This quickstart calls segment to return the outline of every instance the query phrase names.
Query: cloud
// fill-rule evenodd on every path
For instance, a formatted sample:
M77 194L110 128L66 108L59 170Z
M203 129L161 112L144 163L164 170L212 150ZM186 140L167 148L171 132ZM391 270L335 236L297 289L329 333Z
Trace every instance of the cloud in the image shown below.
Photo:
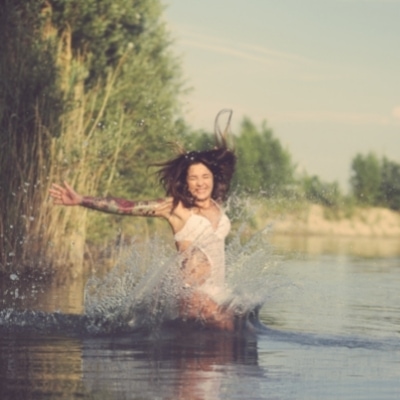
M392 116L396 119L400 120L400 105L398 106L396 106L392 111Z
M207 43L193 40L183 39L181 43L188 46L210 51L212 52L226 54L237 58L249 60L259 62L265 64L270 64L273 62L266 57L262 57L239 50L232 47L215 44Z
M258 45L241 42L235 42L223 39L217 36L208 35L195 32L190 28L180 26L173 29L179 32L179 43L192 48L197 48L216 53L225 54L236 58L258 62L258 63L270 65L279 63L296 64L313 64L315 61L302 56L298 54L284 52Z

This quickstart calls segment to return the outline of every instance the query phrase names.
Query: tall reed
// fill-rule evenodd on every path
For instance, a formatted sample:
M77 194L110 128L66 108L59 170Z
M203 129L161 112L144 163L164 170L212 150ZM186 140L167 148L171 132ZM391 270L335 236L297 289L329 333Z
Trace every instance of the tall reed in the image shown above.
M111 133L102 126L107 106L115 88L115 80L124 61L124 56L116 68L110 72L105 83L101 82L89 90L85 90L84 81L86 72L83 57L79 59L72 57L70 32L67 27L60 36L48 21L45 25L36 25L33 32L26 31L26 20L19 19L18 10L9 2L9 11L14 11L12 24L4 24L5 36L10 38L9 42L2 41L0 66L1 76L7 77L7 83L3 82L0 101L1 110L0 173L0 257L1 271L5 273L33 270L46 271L67 271L73 275L81 274L86 234L87 212L81 209L54 207L48 199L48 190L52 183L67 180L80 192L97 192L100 179L106 174L108 185L112 182L120 149L124 143L123 132L124 115L122 107L114 107L113 139L111 143L105 136ZM35 45L33 38L40 41L39 45Z
M0 96L0 259L1 271L6 273L18 269L22 269L31 264L31 249L35 249L39 264L45 251L41 245L43 221L36 215L43 201L43 192L46 180L48 166L47 157L51 141L49 126L56 130L62 103L62 95L56 84L57 72L53 58L54 48L50 41L42 40L37 34L40 30L40 22L36 17L38 10L32 3L21 9L20 4L5 0L0 13L0 28L2 40L0 42L0 73L1 77Z

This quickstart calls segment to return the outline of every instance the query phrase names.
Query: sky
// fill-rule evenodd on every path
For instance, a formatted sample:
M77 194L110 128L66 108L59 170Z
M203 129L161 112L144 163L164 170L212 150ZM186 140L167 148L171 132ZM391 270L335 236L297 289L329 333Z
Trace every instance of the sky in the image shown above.
M338 181L345 193L348 189L352 160L358 154L373 152L379 157L386 157L395 162L400 162L400 0L168 0L164 0L165 9L164 16L173 41L173 51L181 59L184 78L191 92L183 97L185 119L195 129L213 130L214 118L219 110L229 108L233 110L232 131L238 130L240 122L246 115L260 128L263 120L290 153L299 173L318 176L325 182Z

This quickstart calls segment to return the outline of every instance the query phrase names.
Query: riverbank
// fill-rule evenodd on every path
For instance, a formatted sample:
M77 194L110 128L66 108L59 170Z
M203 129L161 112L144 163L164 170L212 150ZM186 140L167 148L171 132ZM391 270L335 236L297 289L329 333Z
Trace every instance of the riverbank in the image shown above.
M310 204L294 211L282 212L277 214L273 213L266 215L267 223L271 224L273 234L286 235L332 236L349 237L368 237L391 238L400 237L400 213L388 209L375 207L365 208L356 208L349 217L332 216L327 209L319 205L314 204Z

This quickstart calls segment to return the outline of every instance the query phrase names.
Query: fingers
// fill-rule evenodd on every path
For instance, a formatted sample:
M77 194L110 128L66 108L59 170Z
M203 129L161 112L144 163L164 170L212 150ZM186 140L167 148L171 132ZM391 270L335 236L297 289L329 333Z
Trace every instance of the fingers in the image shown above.
M78 198L79 196L77 192L65 181L64 180L64 184L65 188L63 188L63 193L72 199Z
M74 190L68 183L64 181L63 186L53 183L49 189L49 195L53 198L54 204L57 204L71 206L80 204L82 197L77 193Z
M49 191L50 196L53 198L53 203L57 205L65 205L65 197L67 194L67 190L63 187L57 184L53 183Z
M58 185L53 184L51 188L49 190L49 194L53 197L61 198L62 195L65 194L65 189L61 187Z
M61 190L65 190L65 188L57 184L53 183L52 186L52 188L57 189L63 191Z
M69 191L74 192L75 192L73 188L65 181L64 182L63 181L64 185Z
M75 193L74 189L66 182L64 182L64 187L60 185L53 183L50 188L49 191L54 192L66 193L70 192Z
M52 194L61 194L66 192L65 188L64 188L61 186L53 183L49 191Z

